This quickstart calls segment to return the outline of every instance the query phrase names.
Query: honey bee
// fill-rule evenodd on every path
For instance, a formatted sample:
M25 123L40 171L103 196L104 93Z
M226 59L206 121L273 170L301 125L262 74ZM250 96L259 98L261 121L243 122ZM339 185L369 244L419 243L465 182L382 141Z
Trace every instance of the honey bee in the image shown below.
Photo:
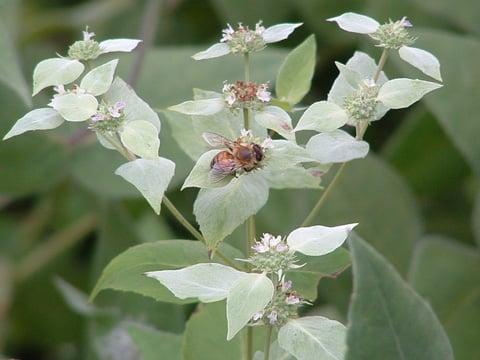
M240 171L249 172L259 167L260 162L264 159L265 156L263 147L253 142L245 141L244 137L237 138L236 140L230 140L218 134L206 132L203 136L205 140L211 147L224 150L219 152L212 160L210 166L211 170L210 177L213 181L220 181L228 176L237 175Z

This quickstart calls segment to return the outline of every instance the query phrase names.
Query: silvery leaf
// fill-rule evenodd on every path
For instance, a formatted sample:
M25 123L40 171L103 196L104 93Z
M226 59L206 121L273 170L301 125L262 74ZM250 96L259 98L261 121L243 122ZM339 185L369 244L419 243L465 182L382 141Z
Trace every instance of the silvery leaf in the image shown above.
M255 113L255 118L256 122L267 129L272 129L280 135L289 140L295 141L295 135L293 132L292 121L290 117L287 112L279 107L275 106L267 106L261 111Z
M5 140L10 138L24 133L28 131L37 130L44 130L53 129L61 125L65 121L56 110L49 108L39 108L31 111L18 120L7 134L2 138Z
M364 157L368 154L369 148L369 144L364 141L357 140L347 133L341 130L337 130L332 132L318 134L310 138L306 146L306 150L311 156L322 164L335 163L343 163L355 159Z
M297 28L304 23L284 23L282 24L278 24L267 28L264 32L262 36L266 44L267 43L272 43L280 41L285 39Z
M228 327L227 340L231 340L250 320L255 313L264 309L273 297L274 290L274 286L271 280L265 274L249 273L245 273L234 285L230 290L227 299L227 315Z
M302 115L294 131L309 130L314 130L320 132L326 132L335 130L346 124L348 120L348 115L345 110L333 102L325 101L319 101L311 105Z
M157 214L159 214L164 192L167 190L168 185L174 174L175 165L171 160L160 157L154 160L146 159L137 159L121 165L114 173L122 177L136 187L148 202Z
M177 270L167 270L147 272L146 275L157 280L166 287L177 297L181 299L193 298L197 298L202 302L206 303L218 301L225 299L236 281L246 274L224 265L216 263L200 263Z
M83 78L80 84L80 88L93 95L98 96L106 93L112 84L113 78L118 61L119 60L115 59L102 65L95 68L86 74Z
M213 115L221 111L225 108L225 100L220 97L216 97L218 98L204 99L200 100L186 101L177 105L172 106L167 109L179 112L183 114L189 115L206 116Z
M422 49L414 48L415 47L402 46L399 50L399 54L402 59L420 70L427 75L439 81L443 81L442 80L440 69L440 64L438 60L434 55L429 52Z
M335 250L343 244L352 230L358 224L351 224L331 227L316 225L318 226L301 227L291 232L287 237L287 243L291 250L297 251L309 256L320 256L325 255Z
M387 107L391 109L396 109L405 108L420 100L423 96L436 89L437 89L443 86L441 84L415 79L400 78L398 79L390 80L380 88L377 100L383 103Z
M130 52L137 47L137 45L143 40L129 39L113 39L109 40L102 41L99 45L102 53L119 52Z
M64 95L59 95L53 98L50 104L66 121L79 122L87 120L96 113L98 106L98 102L96 98L90 94L72 93L68 93Z
M127 149L136 155L146 159L156 159L158 156L160 141L158 137L157 129L150 122L142 120L127 122L121 132L120 137L123 144Z
M327 19L327 21L336 22L340 28L346 31L351 32L363 34L370 34L375 32L379 28L380 24L375 20L367 16L358 14L352 12L348 12L339 16Z
M84 66L80 61L67 58L52 58L41 61L35 68L33 75L33 95L35 95L43 89L47 87L52 86L68 84L76 80L81 75L84 70Z
M321 360L339 360L344 359L347 348L346 343L346 336L347 330L344 325L336 321L319 316L309 316L301 318L289 320L280 330L278 334L278 342L280 346L299 360L310 360L314 359Z
M226 55L230 53L230 48L228 44L224 43L216 43L207 49L207 50L199 52L192 56L193 60L203 60L205 59L214 58Z

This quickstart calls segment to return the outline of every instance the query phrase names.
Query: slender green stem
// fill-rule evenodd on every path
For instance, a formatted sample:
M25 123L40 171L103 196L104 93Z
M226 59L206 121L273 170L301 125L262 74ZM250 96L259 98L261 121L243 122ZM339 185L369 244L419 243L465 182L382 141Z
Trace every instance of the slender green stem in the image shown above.
M306 226L312 223L312 222L320 210L329 194L332 190L337 182L345 167L347 163L342 163L334 177L322 194L317 202L314 207L307 216L301 225L302 226ZM384 48L378 63L378 66L373 78L374 81L377 82L382 71L385 65L388 58L388 49ZM368 121L363 123L359 123L356 127L356 140L362 140L366 131L368 127Z
M249 53L245 53L244 56L244 67L245 77L245 81L248 82L250 81L250 60Z
M374 82L376 83L378 80L382 70L383 70L383 66L384 67L388 57L388 49L384 48L379 61L378 65L377 70L373 78Z
M188 230L193 236L195 238L200 241L208 247L205 239L201 233L189 222L175 206L168 198L164 193L162 200L163 203L169 210L178 222ZM115 148L118 152L124 156L127 160L132 161L136 159L135 155L130 152L125 148L116 135L106 135L105 137ZM220 250L216 250L215 254L227 264L238 270L244 270L234 263L230 258L223 254Z
M321 208L323 204L334 187L344 169L346 165L346 163L342 163L338 169L334 177L322 194L322 195L317 202L308 215L302 223L301 226L306 226L310 225L315 218Z
M253 246L255 241L256 231L255 217L253 216L252 216L247 219L246 224L246 252L245 250L246 256L252 255L251 254L252 250L252 246Z
M267 326L266 333L264 351L264 360L269 360L270 356L270 351L272 332L272 326L268 325L270 326Z
M247 330L245 334L245 340L244 345L245 343L244 358L245 360L249 360L253 359L253 327L249 326L247 326Z

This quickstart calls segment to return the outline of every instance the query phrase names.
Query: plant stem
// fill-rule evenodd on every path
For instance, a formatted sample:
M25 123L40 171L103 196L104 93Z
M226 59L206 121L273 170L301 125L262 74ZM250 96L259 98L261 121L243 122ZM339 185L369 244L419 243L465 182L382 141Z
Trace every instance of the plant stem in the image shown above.
M168 208L171 213L180 224L193 235L194 238L200 241L208 247L208 246L204 237L182 214L168 198L164 193L162 200L164 205ZM127 160L132 161L137 160L136 156L126 149L120 141L115 135L108 135L104 137L115 147L118 152L124 156ZM238 270L243 270L233 262L230 258L223 254L220 250L216 250L215 254L227 264L234 268Z
M328 195L331 191L335 185L338 179L342 173L345 167L346 163L342 163L334 177L325 190L313 208L302 223L301 226L306 226L310 224L318 213L326 199ZM388 49L384 48L378 63L378 66L373 78L374 82L377 82L382 71L385 65L388 58ZM368 122L361 123L356 126L356 140L362 140L365 133L368 127Z
M313 208L305 219L302 223L301 226L306 226L310 225L318 213L329 194L331 192L343 171L347 163L342 163L338 169L334 177L325 190Z
M270 351L272 332L272 326L268 325L266 330L266 334L264 350L264 360L269 360L270 356Z
M246 338L245 345L245 351L244 356L245 360L251 360L253 357L253 329L251 326L247 326Z
M388 49L384 48L379 61L378 65L377 70L373 78L374 82L376 83L378 80L382 70L383 70L383 66L384 67L388 57Z
M95 228L97 222L96 217L92 214L87 214L78 221L55 234L45 242L41 244L22 260L17 266L15 274L15 279L17 282L21 282L25 280L58 255L73 245L78 241L82 239Z

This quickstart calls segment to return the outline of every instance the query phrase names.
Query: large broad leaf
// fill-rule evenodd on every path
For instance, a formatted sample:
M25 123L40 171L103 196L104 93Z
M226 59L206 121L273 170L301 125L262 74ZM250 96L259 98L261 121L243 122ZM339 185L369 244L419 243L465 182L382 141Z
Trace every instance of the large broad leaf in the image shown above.
M231 340L251 319L256 312L262 311L271 300L274 293L274 286L271 280L264 274L248 273L240 277L234 284L230 290L227 299L227 317L228 325L227 340Z
M268 186L266 181L262 176L257 173L253 173L234 178L228 185L220 188L208 189L201 189L194 204L194 213L209 247L213 250L225 237L229 235L250 216L258 212L268 200Z
M11 39L12 34L3 23L3 19L0 19L0 47L2 50L0 53L0 80L18 95L26 105L31 105L32 101L30 95L25 79L21 71L20 62L18 61L15 49Z
M81 81L80 86L82 89L95 96L101 95L108 91L112 83L115 71L118 61L119 60L115 59L97 67L92 70L85 75Z
M289 53L279 70L276 83L276 96L281 100L293 105L298 104L310 89L311 81L313 76L316 58L316 45L315 36L311 35L303 42Z
M194 302L195 300L190 299L186 301L178 300L169 290L162 286L155 280L144 275L145 272L180 268L198 263L209 262L208 254L205 245L197 241L181 240L163 240L158 242L147 243L133 247L129 249L112 260L104 270L93 291L91 297L94 298L101 290L108 289L112 289L124 291L129 291L148 296L160 301L183 303L188 302ZM243 255L228 245L222 245L220 249L233 258L237 258Z
M236 337L229 341L226 340L227 334L227 324L225 306L225 302L219 302L205 305L200 305L196 312L190 317L186 325L182 348L182 352L185 360L222 360L226 359L239 360L242 358L242 341L241 337Z
M403 281L401 277L389 263L369 245L359 237L351 237L349 242L352 253L354 282L354 291L353 300L349 312L349 327L347 339L348 351L346 359L358 360L367 359L371 360L380 359L446 359L453 359L453 353L448 338L436 316L428 304L411 288Z
M476 172L480 174L480 146L476 134L480 132L480 125L475 119L480 110L480 104L477 100L480 94L476 79L480 76L480 70L474 60L480 56L480 42L470 37L454 35L450 33L438 31L421 31L415 46L429 50L439 58L441 64L444 81L444 87L425 98L425 102L430 110L438 119L448 135L463 154L470 165ZM409 64L405 64L401 59L394 57L395 63L408 75L412 76L416 73Z
M43 89L47 87L68 84L76 80L84 70L84 66L80 61L67 58L51 58L41 61L35 68L33 74L33 95L35 95Z
M280 329L278 336L278 342L280 346L289 353L293 355L299 360L308 360L312 359L325 360L336 360L343 359L346 352L346 345L345 341L346 335L346 329L344 325L336 321L319 316L310 316L291 320Z
M410 282L417 292L428 300L445 328L450 340L457 360L477 359L480 355L480 350L478 346L478 340L480 336L480 255L476 249L439 237L432 236L421 241L417 246L412 263L410 274Z
M170 360L181 360L181 350L182 336L180 335L159 331L150 327L135 324L128 325L128 331L141 355L143 360L157 360L160 355Z

